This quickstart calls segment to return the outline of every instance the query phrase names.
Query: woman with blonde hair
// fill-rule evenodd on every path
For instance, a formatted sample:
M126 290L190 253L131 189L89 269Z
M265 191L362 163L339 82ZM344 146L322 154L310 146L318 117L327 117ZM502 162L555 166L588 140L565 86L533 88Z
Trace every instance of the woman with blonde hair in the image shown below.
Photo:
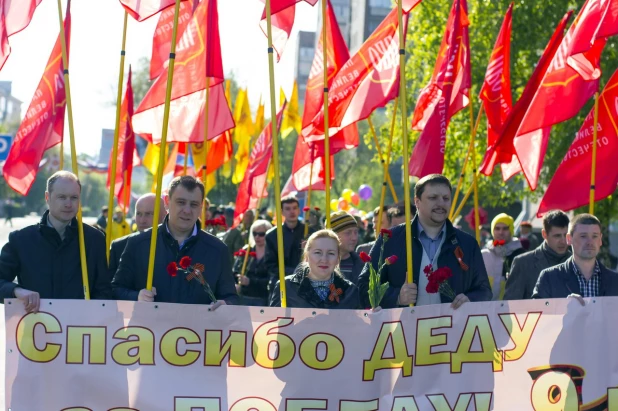
M273 227L271 223L265 220L256 220L251 226L249 232L249 244L245 246L234 254L233 272L237 280L237 291L240 295L242 305L259 306L268 306L268 292L269 278L268 271L264 263L265 247L266 247L265 238L266 232ZM247 263L244 274L242 276L242 268L246 257ZM249 257L244 256L248 251Z
M336 233L331 230L324 229L316 232L310 236L306 243L304 250L303 262L299 265L293 274L285 278L287 307L306 308L342 309L360 309L360 303L358 289L353 283L343 277L339 271L338 266L341 258L340 241ZM280 283L277 282L271 295L270 306L274 307L281 306L280 295Z

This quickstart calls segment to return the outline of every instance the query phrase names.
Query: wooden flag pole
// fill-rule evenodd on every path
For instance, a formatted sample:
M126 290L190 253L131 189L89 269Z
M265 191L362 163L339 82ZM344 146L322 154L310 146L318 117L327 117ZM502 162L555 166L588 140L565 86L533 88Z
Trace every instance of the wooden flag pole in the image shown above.
M403 150L404 180L404 194L406 246L406 257L407 283L413 283L413 267L412 244L411 215L411 207L409 173L409 146L407 126L406 92L405 61L405 35L403 27L403 18L402 1L398 1L398 10L399 38L400 46L399 55L400 77L400 95L402 128Z
M120 122L122 99L122 93L124 78L125 52L127 27L128 25L128 14L125 9L123 27L122 42L120 56L120 64L118 80L118 84L116 108L116 117L114 135L114 140L112 148L112 157L110 179L110 184L108 202L108 214L106 230L106 254L108 265L110 256L110 248L112 240L112 220L114 205L115 188L116 178Z
M189 143L185 143L185 152L183 164L183 176L187 176L188 159L190 147Z
M274 68L274 51L272 38L271 0L266 0L266 12L268 45L268 52L269 74L271 109L272 145L272 157L274 165L274 189L276 221L277 225L276 231L277 235L278 259L278 266L280 287L281 307L287 307L287 296L286 292L283 239L281 208L281 194L280 179L279 156L279 133L277 121ZM329 179L330 175L326 177Z
M470 99L469 105L470 107L470 116L471 138L471 144L470 146L471 150L470 154L472 159L473 175L474 206L475 230L475 236L478 244L480 245L481 237L480 239L479 210L478 185L478 179L476 163L476 151L475 147L476 127L474 124L473 99ZM480 106L478 118L480 121L480 115L482 111L482 105ZM477 121L477 126L478 124L478 119Z
M377 138L377 134L374 127L370 115L367 119L376 149L381 161L384 165L385 162L379 142ZM385 170L386 174L385 176L393 198L396 204L398 200L388 169ZM392 136L392 131L391 134Z
M78 176L78 167L74 131L72 111L72 103L71 99L68 63L67 48L63 17L61 0L57 0L58 12L60 27L60 32L62 56L64 69L63 73L65 85L67 110L68 116L70 143L71 152L72 170L75 175ZM86 258L84 236L84 231L82 221L82 215L81 200L79 201L77 214L80 261L84 293L84 299L90 300L90 292ZM67 6L67 12L70 10Z
M60 149L59 156L59 171L64 169L64 139L62 139L60 143L60 146L59 151Z
M206 79L205 101L204 118L204 165L202 169L202 179L204 184L205 192L205 196L208 192L207 183L207 177L208 171L207 164L209 148L208 136L209 114L209 97L210 79L208 76ZM202 208L201 219L205 229L206 215L206 207L205 202Z
M471 128L472 134L470 140L470 142L461 172L459 177L454 196L452 202L451 208L448 219L452 221L455 216L454 212L457 204L458 199L465 175L470 155L473 151L473 147L475 144L474 140L482 115L484 111L483 105L482 104L473 127L471 118ZM470 105L472 104L470 101Z
M589 214L594 215L595 201L595 193L596 171L597 146L598 130L598 107L599 93L598 90L595 94L594 113L594 126L593 135L592 156L590 188L589 207Z
M331 182L330 155L329 119L328 106L328 74L327 70L328 62L328 55L327 51L328 47L327 40L327 0L322 0L322 37L323 59L323 76L324 98L324 142L325 164L325 175L326 213L326 228L330 230L331 224L330 212Z
M168 72L162 131L160 147L163 153L159 158L155 199L153 221L153 227L151 233L150 249L146 289L152 290L153 279L154 275L154 265L156 250L156 244L160 211L160 201L156 200L161 198L162 188L162 181L165 162L165 153L167 142L167 137L171 96L175 62L175 54L177 37L178 19L181 0L176 0L171 43L171 49L169 57Z
M378 221L375 233L376 233L376 239L380 232L383 227L381 227L383 215L383 211L385 200L386 189L387 183L387 178L390 178L388 171L388 169L390 162L390 156L391 152L397 113L398 109L398 97L396 97L394 102L393 109L393 117L391 123L390 137L387 149L386 160L381 155L381 160L383 164L383 180L381 189L380 202L378 216ZM393 190L393 198L396 203L398 202L396 195Z

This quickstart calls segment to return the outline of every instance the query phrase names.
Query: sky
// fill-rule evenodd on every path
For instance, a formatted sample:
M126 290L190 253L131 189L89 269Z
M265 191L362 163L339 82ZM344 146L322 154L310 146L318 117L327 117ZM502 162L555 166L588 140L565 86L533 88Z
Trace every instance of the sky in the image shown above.
M102 128L113 129L115 124L115 107L109 103L116 100L124 10L117 0L74 0L71 5L72 27L70 62L70 83L77 151L91 155L98 155ZM259 0L219 0L220 35L224 69L227 74L232 73L240 87L248 87L252 110L256 110L260 96L269 99L269 89L267 41L259 26L263 3ZM12 94L22 102L22 116L26 113L59 32L57 0L42 0L29 26L23 31L9 38L12 51L5 65L0 71L0 81L12 81ZM276 91L281 86L289 97L293 86L297 36L299 30L315 32L317 25L318 8L301 1L297 6L295 27L280 62L275 65ZM140 58L151 56L152 39L158 15L140 23L129 17L126 48L125 77L130 63L136 65ZM68 142L68 124L65 122L65 137ZM67 0L62 0L63 11Z

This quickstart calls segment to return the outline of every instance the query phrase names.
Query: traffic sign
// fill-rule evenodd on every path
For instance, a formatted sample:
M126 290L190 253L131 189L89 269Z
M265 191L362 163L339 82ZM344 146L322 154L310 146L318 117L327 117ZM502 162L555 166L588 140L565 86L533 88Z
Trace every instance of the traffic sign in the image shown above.
M0 161L3 161L7 159L12 142L13 138L11 135L0 135Z

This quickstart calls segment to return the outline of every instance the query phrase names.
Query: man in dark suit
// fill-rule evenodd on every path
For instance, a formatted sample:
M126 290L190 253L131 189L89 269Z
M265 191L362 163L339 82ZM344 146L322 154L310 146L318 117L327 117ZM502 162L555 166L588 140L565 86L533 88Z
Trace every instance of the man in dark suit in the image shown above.
M138 232L117 239L112 242L110 248L109 267L111 275L114 275L119 265L121 256L126 246L129 239L150 228L152 228L153 223L155 199L157 197L152 192L139 197L135 206L135 222L137 226ZM163 223L166 213L163 200L161 197L160 202L159 224Z
M618 296L618 273L604 267L597 259L602 243L601 223L597 218L589 214L580 214L574 218L570 225L567 240L573 250L573 256L563 263L559 265L542 271L535 287L532 298L537 299L575 297L584 305L584 297Z
M540 273L545 269L563 263L571 257L571 253L566 238L568 229L569 221L567 214L559 210L553 210L544 215L543 220L543 227L542 234L544 241L539 247L534 250L516 257L513 261L510 273L507 278L504 300L513 300L530 299Z

